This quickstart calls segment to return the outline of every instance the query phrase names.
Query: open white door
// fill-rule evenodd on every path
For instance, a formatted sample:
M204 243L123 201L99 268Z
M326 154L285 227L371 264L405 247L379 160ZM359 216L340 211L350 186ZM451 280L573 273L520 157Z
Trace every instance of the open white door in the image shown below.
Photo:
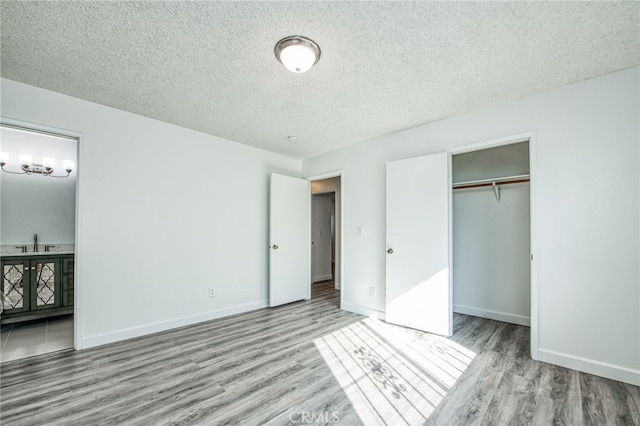
M310 298L310 206L311 194L309 181L272 173L270 185L270 232L269 306L276 306L299 300Z
M446 336L452 335L452 291L450 275L450 195L449 158L447 152L427 156L389 162L386 169L386 237L387 242L386 273L386 321L408 327Z

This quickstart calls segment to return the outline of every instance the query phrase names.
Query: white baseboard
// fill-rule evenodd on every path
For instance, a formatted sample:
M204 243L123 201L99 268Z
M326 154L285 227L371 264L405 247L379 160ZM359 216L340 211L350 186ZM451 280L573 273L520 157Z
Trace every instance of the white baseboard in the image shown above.
M335 289L339 290L341 289L341 285L339 281L338 283L336 280L335 285Z
M315 276L312 278L312 282L314 283L316 282L325 281L333 279L333 275L332 274L328 274L328 275Z
M134 327L124 329L102 334L86 337L81 340L81 348L85 349L88 348L124 340L168 330L220 318L268 307L268 300L261 301L230 307L195 315Z
M538 360L549 363L595 375L631 384L636 386L640 386L640 370L629 368L607 363L545 349L538 349Z
M360 306L343 303L341 305L341 309L369 317L380 320L385 320L385 312L380 311L373 309Z
M520 315L485 309L484 309L463 305L453 304L453 312L490 319L505 322L526 326L530 326L530 317Z

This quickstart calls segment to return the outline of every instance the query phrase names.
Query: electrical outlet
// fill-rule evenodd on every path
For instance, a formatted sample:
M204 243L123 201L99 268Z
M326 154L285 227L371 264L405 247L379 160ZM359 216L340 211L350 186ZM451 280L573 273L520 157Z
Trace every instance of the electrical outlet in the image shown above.
M215 297L216 295L216 289L214 288L209 288L209 297Z

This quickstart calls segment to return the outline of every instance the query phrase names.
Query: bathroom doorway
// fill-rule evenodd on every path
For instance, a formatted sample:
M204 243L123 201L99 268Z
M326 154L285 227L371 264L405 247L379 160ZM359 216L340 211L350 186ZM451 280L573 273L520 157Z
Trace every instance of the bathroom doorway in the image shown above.
M33 129L3 122L0 126L0 219L0 293L2 312L0 316L0 361L4 362L72 348L74 344L76 200L77 187L76 170L78 146L78 138Z

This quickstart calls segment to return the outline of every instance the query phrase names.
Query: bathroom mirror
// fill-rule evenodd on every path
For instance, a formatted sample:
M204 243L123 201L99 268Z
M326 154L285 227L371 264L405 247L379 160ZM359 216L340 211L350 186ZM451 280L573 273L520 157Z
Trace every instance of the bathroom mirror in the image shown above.
M3 126L1 128L0 151L4 153L2 161L6 163L0 173L0 244L3 248L3 252L14 246L27 245L29 251L33 250L33 237L37 233L39 246L50 245L73 245L75 237L75 224L77 143L75 139L61 137ZM31 173L24 173L23 163L30 158L33 166ZM66 168L71 168L71 172L67 176ZM47 176L48 169L53 171Z

